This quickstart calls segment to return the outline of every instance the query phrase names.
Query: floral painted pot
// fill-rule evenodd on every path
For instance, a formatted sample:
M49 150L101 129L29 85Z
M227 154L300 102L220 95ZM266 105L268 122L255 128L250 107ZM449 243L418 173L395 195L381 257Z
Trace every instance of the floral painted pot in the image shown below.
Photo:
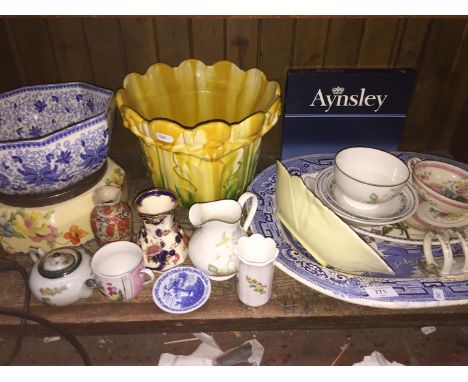
M231 62L221 60L210 67L197 60L188 60L173 68L161 63L152 65L143 76L134 72L126 76L123 86L116 94L116 103L122 115L124 126L139 137L146 165L155 186L176 190L182 206L189 207L194 203L225 199L236 199L242 194L254 175L260 150L261 138L276 124L281 110L280 87L277 81L271 81L258 69L243 71Z
M468 213L468 172L461 168L444 162L429 160L421 160L418 158L410 158L408 163L412 171L412 181L421 199L429 204L436 209L445 213L462 215Z
M110 185L96 188L93 193L93 201L95 205L90 215L92 230L97 241L100 246L117 241L132 241L133 237L133 225L132 212L130 206L125 202L121 200L122 191L120 187Z
M125 171L110 158L107 161L107 169L103 176L95 185L79 195L64 202L38 207L32 207L24 208L0 203L0 243L4 250L12 254L20 254L29 253L31 248L39 248L46 252L59 247L68 246L76 246L84 244L94 238L90 220L90 214L94 207L92 198L94 190L102 186L111 185L122 188L122 200L128 200L128 195L126 185Z
M110 132L114 122L115 103L112 91L84 83L69 83L24 87L0 95L0 194L19 195L51 193L73 185L102 168L107 158L110 138Z

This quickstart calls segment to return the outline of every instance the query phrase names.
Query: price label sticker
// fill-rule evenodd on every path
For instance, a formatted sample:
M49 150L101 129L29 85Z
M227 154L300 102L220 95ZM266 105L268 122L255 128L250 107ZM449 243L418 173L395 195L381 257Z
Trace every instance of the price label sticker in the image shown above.
M434 288L432 289L434 297L437 301L445 301L445 296L443 290L439 288Z
M377 287L366 287L364 288L370 297L375 298L398 297L398 293L395 291L393 287L387 286L381 286Z
M174 139L172 136L160 133L157 133L156 136L159 140L167 143L171 143L175 140Z

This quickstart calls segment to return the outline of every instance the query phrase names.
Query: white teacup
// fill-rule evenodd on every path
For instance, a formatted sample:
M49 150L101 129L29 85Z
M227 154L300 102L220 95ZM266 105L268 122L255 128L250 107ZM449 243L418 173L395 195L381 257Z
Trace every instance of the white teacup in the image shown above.
M335 157L334 174L334 178L337 186L346 197L358 203L371 204L380 204L385 203L397 196L403 189L407 183L410 177L410 172L405 163L395 156L385 151L377 149L365 147L352 147L339 151Z

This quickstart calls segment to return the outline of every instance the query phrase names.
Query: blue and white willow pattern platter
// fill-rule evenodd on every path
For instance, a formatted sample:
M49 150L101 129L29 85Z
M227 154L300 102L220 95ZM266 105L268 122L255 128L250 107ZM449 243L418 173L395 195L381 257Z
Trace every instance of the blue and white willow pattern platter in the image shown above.
M47 85L24 87L0 95L0 193L12 195L45 193L60 190L72 185L101 168L107 159L111 130L114 120L115 103L112 91L84 83L64 83Z
M209 298L211 291L211 285L210 281L202 272L195 268L191 267L177 267L167 271L160 276L154 284L152 293L154 301L158 307L167 312L172 313L186 313L191 312L201 307Z
M362 273L358 275L345 273L320 265L282 225L275 216L275 194L276 172L274 164L259 174L247 188L258 196L258 207L251 226L252 231L274 239L280 251L276 264L281 270L295 279L317 291L338 299L357 304L375 307L400 309L457 305L468 303L468 275L449 280L432 278L419 269L418 261L424 257L421 245L414 245L415 240L409 240L410 244L400 239L393 241L392 234L396 230L404 230L404 224L378 228L383 232L381 236L367 236L365 230L360 230L359 234L371 245L378 249L386 262L395 272L395 276ZM289 159L282 161L292 176L318 172L334 163L334 154L322 155L318 154ZM467 165L451 160L434 156L408 152L395 154L404 161L416 155L422 159L442 160L468 170ZM434 256L441 256L440 247L434 246ZM461 252L461 247L457 244L452 244L455 253ZM384 233L389 235L389 240L382 240Z

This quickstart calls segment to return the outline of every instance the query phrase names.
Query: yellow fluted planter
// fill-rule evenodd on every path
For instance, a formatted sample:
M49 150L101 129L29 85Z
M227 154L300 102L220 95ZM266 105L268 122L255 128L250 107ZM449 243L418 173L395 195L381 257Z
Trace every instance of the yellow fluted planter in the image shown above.
M139 137L146 164L155 186L169 188L176 191L183 206L188 207L194 203L229 198L237 199L244 191L254 175L260 150L261 137L277 123L281 110L280 87L277 81L268 81L264 73L257 69L243 71L231 62L221 61L210 66L196 60L188 60L173 68L161 63L152 65L143 76L134 72L125 77L123 88L116 93L116 103L122 115L124 125Z

